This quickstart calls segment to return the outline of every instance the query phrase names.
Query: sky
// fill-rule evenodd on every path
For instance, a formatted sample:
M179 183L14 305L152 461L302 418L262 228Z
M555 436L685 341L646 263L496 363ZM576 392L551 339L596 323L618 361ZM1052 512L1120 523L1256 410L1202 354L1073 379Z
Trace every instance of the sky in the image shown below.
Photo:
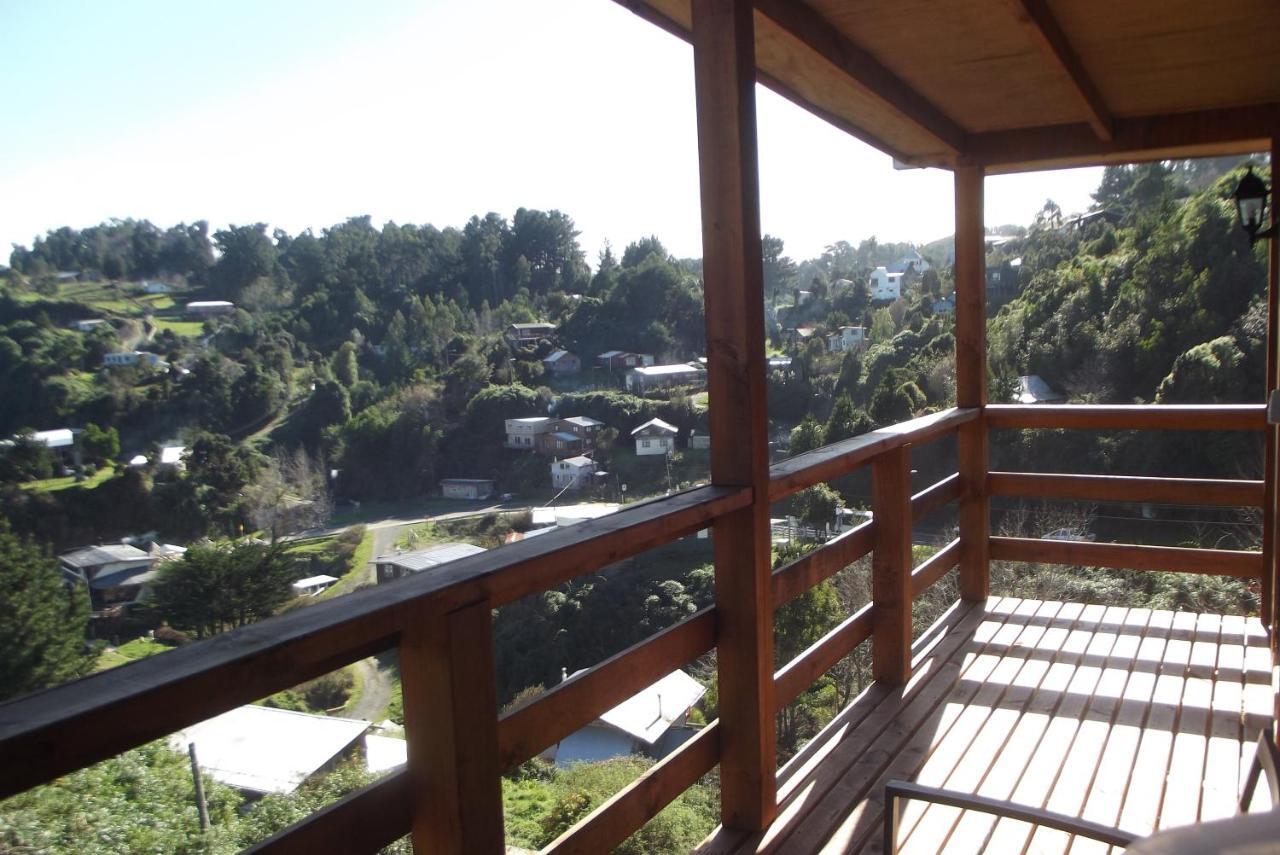
M616 248L653 233L678 257L701 256L691 47L608 0L283 0L197 4L155 0L0 0L0 254L60 225L84 227L112 218L147 219L161 227L205 218L213 228L261 221L296 234L367 214L375 221L462 226L471 215L495 211L509 218L518 207L562 210L574 219L590 262L608 240ZM763 228L784 240L788 256L809 259L837 240L931 241L952 233L951 173L937 170L894 171L890 158L758 86L757 91ZM1101 170L1083 169L994 177L986 183L986 222L1026 224L1050 197L1067 213L1087 208Z

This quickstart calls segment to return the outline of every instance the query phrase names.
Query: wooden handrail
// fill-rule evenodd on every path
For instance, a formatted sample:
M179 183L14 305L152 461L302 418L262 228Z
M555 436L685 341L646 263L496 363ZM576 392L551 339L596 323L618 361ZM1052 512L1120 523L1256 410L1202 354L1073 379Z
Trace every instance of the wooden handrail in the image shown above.
M917 567L911 573L910 585L912 599L918 597L958 564L960 557L960 542L958 538L953 540Z
M921 445L952 433L961 425L978 419L981 412L978 408L959 409L952 408L943 411L870 432L796 455L771 466L769 501L776 502L802 489L846 475L888 450L908 445Z
M710 723L698 733L544 848L542 853L582 853L588 855L612 850L663 808L715 767L719 759L720 726L718 720Z
M419 603L429 602L438 615L483 595L494 607L705 528L712 519L750 504L750 489L706 486L654 501L625 507L612 515L453 562L435 571L332 599L152 657L143 659L0 705L0 799L26 789L395 646Z
M534 700L502 717L497 725L502 770L507 772L592 721L605 712L685 664L715 648L717 635L715 608L708 608L679 623L641 641L584 672L561 683Z
M1237 431L1262 431L1266 425L1264 404L1163 405L1039 405L990 405L984 408L983 416L988 428L996 429L1186 430Z
M874 534L874 521L868 521L838 535L805 555L773 571L773 604L775 609L797 597L854 562L871 552Z
M872 635L874 604L868 603L832 629L776 672L774 676L777 705L779 710L789 704L822 675Z
M1212 505L1235 507L1263 507L1265 484L1260 480L1201 479L1072 474L1029 473L995 471L988 474L987 485L991 495L1096 501Z
M285 855L289 853L352 852L376 852L409 833L411 825L410 782L407 770L400 769L347 795L245 850L253 855Z
M1245 578L1258 577L1262 571L1261 552L1075 541L1066 541L1013 537L991 537L990 554L992 560L1076 565L1138 570L1188 573Z

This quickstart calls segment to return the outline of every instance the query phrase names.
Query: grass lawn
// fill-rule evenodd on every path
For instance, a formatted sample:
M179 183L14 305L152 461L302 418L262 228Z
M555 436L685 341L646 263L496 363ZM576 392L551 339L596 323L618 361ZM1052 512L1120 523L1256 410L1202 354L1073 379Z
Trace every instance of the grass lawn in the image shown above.
M170 646L145 637L140 637L114 648L107 648L100 654L95 665L95 671L100 671L126 664L131 661L148 657L172 649Z
M367 530L353 553L348 571L334 584L320 595L319 599L326 599L346 593L352 590L367 578L369 562L373 557L374 532Z
M75 476L66 476L20 483L22 489L56 492L71 489L80 489L87 490L96 488L114 476L114 470L110 467L102 467L83 481L77 483Z
M203 321L174 320L176 319L156 317L152 322L157 329L173 331L176 335L193 338L201 336L204 330Z

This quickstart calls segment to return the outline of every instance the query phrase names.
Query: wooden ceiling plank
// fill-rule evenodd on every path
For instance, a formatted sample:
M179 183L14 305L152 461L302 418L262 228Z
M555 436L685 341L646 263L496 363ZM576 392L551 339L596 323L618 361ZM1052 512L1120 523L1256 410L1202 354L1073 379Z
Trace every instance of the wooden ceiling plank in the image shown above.
M1028 29L1033 39L1050 59L1056 63L1070 80L1085 112L1088 123L1101 140L1110 141L1113 137L1113 117L1105 102L1053 14L1045 0L1009 0L1018 18Z
M967 135L964 129L865 50L846 37L827 21L807 6L797 0L755 0L756 10L836 67L857 84L888 104L905 117L955 153L965 149Z
M1219 109L1176 114L1114 119L1113 139L1099 140L1087 124L1053 126L972 134L963 161L985 166L989 174L1186 157L1214 156L1267 150L1271 137L1280 126L1280 103Z

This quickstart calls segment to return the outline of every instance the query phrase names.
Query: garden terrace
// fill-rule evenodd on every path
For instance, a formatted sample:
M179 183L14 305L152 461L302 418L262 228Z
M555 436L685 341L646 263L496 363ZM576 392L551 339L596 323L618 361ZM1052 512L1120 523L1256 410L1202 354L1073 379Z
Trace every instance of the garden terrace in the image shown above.
M399 649L408 745L408 765L257 846L261 851L368 852L410 833L418 851L501 852L504 844L500 776L653 681L713 649L717 654L719 718L552 843L552 851L599 852L616 845L707 772L719 767L723 827L705 845L706 852L786 844L789 853L865 841L888 773L1025 796L1092 816L1102 785L1163 774L1161 793L1128 786L1117 818L1137 831L1214 813L1233 786L1250 733L1273 729L1274 688L1262 682L1274 659L1276 436L1262 403L1277 386L1277 254L1271 243L1266 386L1245 406L990 406L987 393L983 189L986 174L1029 168L1276 150L1280 8L1241 0L1215 4L1016 2L903 3L772 0L628 0L625 6L693 42L702 200L712 483L551 534L453 562L438 571L319 604L0 706L1 798L391 647ZM872 432L769 466L754 87L757 80L904 161L953 168L955 178L956 408ZM715 604L500 716L495 689L491 610L709 526L715 549ZM990 430L1040 429L1246 431L1262 435L1261 481L992 472L987 459ZM1260 552L992 537L991 496L1136 500L1261 507L1263 538ZM1259 620L990 599L991 560L1206 573L1259 580ZM769 503L865 467L874 481L873 518L785 567L771 569ZM872 563L872 601L775 673L773 659L773 610L868 553ZM871 642L874 685L781 771L776 767L775 713L865 640ZM912 567L911 520L954 503L960 536L919 566ZM958 471L913 496L910 481L912 451L948 435L957 437ZM960 601L912 646L911 602L955 568ZM924 851L977 821L933 808L908 816L908 845ZM1091 747L1088 762L1038 749L1062 729ZM1113 770L1099 747L1137 739L1133 766ZM876 46L900 41L909 24L913 48L879 57ZM1163 691L1179 693L1171 722Z

